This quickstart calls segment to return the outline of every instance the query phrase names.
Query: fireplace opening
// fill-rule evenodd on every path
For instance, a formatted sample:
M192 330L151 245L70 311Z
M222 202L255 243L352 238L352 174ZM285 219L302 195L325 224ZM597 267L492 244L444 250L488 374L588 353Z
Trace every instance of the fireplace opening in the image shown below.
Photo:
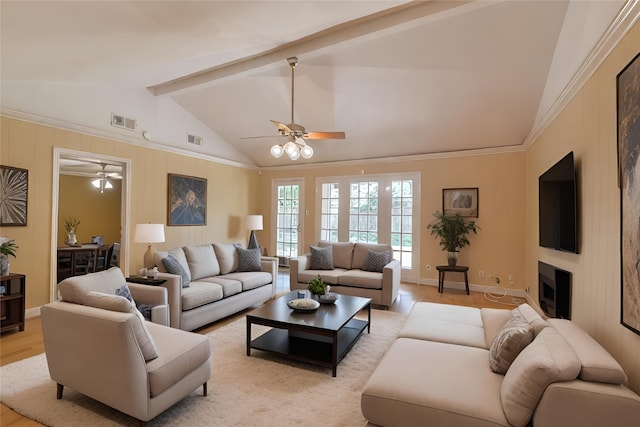
M570 311L571 307L571 289L572 275L570 272L563 270L542 262L538 262L539 282L539 302L540 306L547 316L555 318L561 318L570 319L571 315Z

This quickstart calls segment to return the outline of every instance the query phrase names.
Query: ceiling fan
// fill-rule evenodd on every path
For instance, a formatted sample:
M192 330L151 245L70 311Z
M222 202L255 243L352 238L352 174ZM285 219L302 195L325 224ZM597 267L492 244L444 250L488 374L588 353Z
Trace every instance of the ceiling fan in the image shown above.
M274 145L271 149L271 153L274 157L279 158L286 152L291 160L296 160L301 156L307 159L313 156L313 148L307 144L305 140L338 139L345 139L345 132L330 132L306 131L305 127L294 122L294 78L295 68L298 63L297 57L291 57L286 59L291 69L291 122L287 124L274 120L270 120L277 127L279 136L287 137L289 142Z
M92 185L96 188L100 190L100 193L103 193L105 189L109 189L114 188L109 178L114 179L122 179L122 176L118 173L114 173L116 172L110 173L106 172L105 167L106 169L107 164L103 163L101 164L102 170L95 174L99 177L91 181Z

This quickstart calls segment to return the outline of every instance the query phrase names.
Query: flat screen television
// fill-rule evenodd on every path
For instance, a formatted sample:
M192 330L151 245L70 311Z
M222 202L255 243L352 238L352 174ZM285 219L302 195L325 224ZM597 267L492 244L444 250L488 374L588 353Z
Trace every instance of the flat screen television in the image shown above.
M572 151L545 172L539 178L539 242L540 246L566 252L578 253L578 234L577 191L576 172L573 153Z

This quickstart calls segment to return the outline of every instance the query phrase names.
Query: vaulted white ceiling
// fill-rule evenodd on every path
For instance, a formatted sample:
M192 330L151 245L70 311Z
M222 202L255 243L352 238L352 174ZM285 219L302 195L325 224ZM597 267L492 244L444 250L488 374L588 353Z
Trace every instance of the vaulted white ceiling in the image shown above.
M270 146L281 141L270 119L289 123L291 114L291 73L286 57L297 56L300 62L295 71L295 122L313 131L346 131L346 140L309 141L316 153L312 159L295 161L295 164L383 158L480 149L519 149L542 125L566 88L605 35L630 7L626 1L328 1L309 1L208 1L186 2L154 1L85 2L33 1L1 1L1 104L3 114L47 120L145 145L158 146L260 167L294 164L285 155L278 160L269 155ZM110 127L110 111L136 118L138 126L134 132ZM190 146L184 142L187 133L203 136L203 146ZM151 136L146 139L141 136L145 129Z

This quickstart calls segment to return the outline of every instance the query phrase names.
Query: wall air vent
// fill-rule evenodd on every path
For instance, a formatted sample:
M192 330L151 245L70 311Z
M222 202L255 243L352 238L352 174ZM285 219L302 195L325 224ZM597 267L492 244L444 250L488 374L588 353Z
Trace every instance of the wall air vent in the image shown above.
M203 137L195 135L189 134L187 134L187 143L195 145L201 146L203 142Z
M137 125L135 119L126 117L125 116L112 113L111 118L111 126L118 127L124 129L131 130L135 130Z

